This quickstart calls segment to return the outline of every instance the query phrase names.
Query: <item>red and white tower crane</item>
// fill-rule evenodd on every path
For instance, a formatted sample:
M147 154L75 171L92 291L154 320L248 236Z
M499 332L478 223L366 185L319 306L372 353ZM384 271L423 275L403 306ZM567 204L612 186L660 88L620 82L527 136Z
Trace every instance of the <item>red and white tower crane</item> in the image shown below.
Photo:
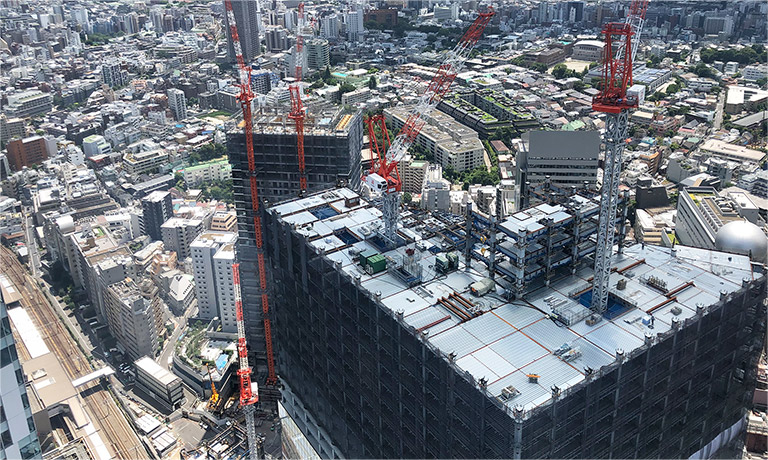
M297 148L299 171L300 195L307 191L307 183L305 166L304 145L304 122L306 114L306 109L302 103L302 93L301 84L305 51L304 50L304 44L303 29L305 25L304 6L303 2L298 5L298 16L296 36L295 55L295 82L289 86L289 90L291 103L291 110L288 117L295 122L297 137Z
M243 111L245 142L246 145L254 229L257 252L257 259L265 337L268 369L267 385L275 385L277 381L274 365L267 288L266 265L264 259L260 206L253 144L252 103L254 96L251 86L251 67L245 64L231 0L225 0L225 8L238 68L240 93L237 97ZM240 404L243 409L246 421L250 458L254 460L259 457L257 452L261 450L260 441L256 433L253 405L258 401L258 386L251 381L251 369L248 362L241 289L238 263L232 265L238 334L238 354L240 367L238 373L240 388Z
M464 34L453 50L449 51L426 90L410 113L402 129L392 142L384 157L374 161L375 168L365 178L365 184L371 193L382 195L383 216L385 227L382 236L388 246L396 246L396 237L400 198L401 183L397 170L397 165L403 158L426 122L428 116L441 101L464 64L494 14L493 8L489 7L487 11L479 14L473 23Z
M633 0L624 23L608 23L602 28L605 39L604 61L602 72L602 89L593 99L593 110L605 113L606 117L604 140L605 152L603 182L601 192L600 210L595 257L595 270L591 305L593 310L600 314L606 311L608 303L610 264L614 239L616 214L623 152L628 134L628 124L629 112L638 107L639 99L637 95L627 93L627 89L632 86L632 74L634 60L642 31L649 0Z

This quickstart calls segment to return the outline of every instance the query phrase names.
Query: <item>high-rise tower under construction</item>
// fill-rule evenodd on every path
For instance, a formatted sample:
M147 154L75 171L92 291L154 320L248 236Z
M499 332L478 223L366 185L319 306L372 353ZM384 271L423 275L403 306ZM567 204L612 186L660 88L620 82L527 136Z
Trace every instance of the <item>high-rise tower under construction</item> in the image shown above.
M765 329L765 272L748 257L686 247L629 246L611 259L608 311L599 316L587 307L590 302L596 202L587 197L560 204L542 204L497 221L473 212L466 220L441 214L404 213L399 235L407 244L386 251L376 230L381 224L381 212L347 188L336 188L276 205L266 210L265 242L274 280L273 326L278 373L283 384L283 440L290 454L317 452L321 457L600 458L708 457L742 425Z

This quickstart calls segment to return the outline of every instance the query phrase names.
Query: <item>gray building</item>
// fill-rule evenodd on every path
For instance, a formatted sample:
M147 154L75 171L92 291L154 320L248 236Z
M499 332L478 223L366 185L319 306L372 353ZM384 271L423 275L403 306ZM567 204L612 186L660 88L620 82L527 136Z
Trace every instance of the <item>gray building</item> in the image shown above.
M757 364L765 331L765 275L754 270L747 257L688 247L665 248L633 244L611 258L610 309L603 315L590 311L592 260L584 256L572 272L570 264L556 267L558 281L534 286L518 300L511 301L508 268L522 258L540 258L525 273L565 260L558 256L568 214L545 204L538 211L552 213L548 222L503 220L490 232L475 225L470 235L502 232L510 238L534 236L546 225L551 235L545 259L535 249L521 257L516 244L484 240L490 251L471 251L470 260L422 249L415 243L382 253L364 229L380 222L380 213L347 189L336 188L267 209L264 240L270 260L274 306L272 328L282 391L280 406L287 452L315 452L322 458L601 458L710 457L718 447L736 437L744 417L743 403L755 388ZM429 236L442 226L456 225L434 213L429 218L430 233L420 232L426 246L439 248L443 238ZM386 271L370 274L360 267L361 253L384 255ZM419 234L419 222L412 222L408 229ZM564 247L582 245L578 236ZM310 230L295 228L299 222Z
M184 120L187 116L186 97L183 91L175 88L172 88L167 91L169 107L173 113L175 120Z
M127 81L126 75L123 71L119 62L115 60L104 62L101 67L101 77L103 83L113 88L125 85Z
M141 198L143 215L143 228L145 233L153 240L158 241L162 239L161 226L169 219L173 216L172 199L170 193L166 191L158 191L151 192L147 197Z
M571 187L583 187L586 182L592 187L596 185L600 148L600 136L598 131L530 131L528 143L517 143L518 149L516 156L516 184L520 184L519 190L522 195L521 199L516 200L517 203L524 203L530 191L526 183L533 187L543 184L548 176L554 185L567 190Z
M157 289L149 279L142 280L138 283L128 277L123 281L112 284L105 289L104 296L108 323L110 331L124 349L127 355L134 359L144 356L156 356L159 350L159 340L165 333L163 318L163 306L158 294Z
M335 185L340 181L347 182L352 189L359 190L361 179L361 153L363 138L362 115L358 112L348 112L337 108L324 112L317 108L310 108L310 116L305 123L305 157L308 191L322 190ZM252 350L256 352L256 371L264 371L266 360L263 347L265 343L259 293L259 278L256 269L256 250L247 155L244 135L240 129L227 133L228 154L232 169L235 203L238 219L238 258L241 264L242 294L249 342ZM260 199L273 203L297 196L299 192L299 173L295 129L292 123L286 122L284 112L264 110L255 114L253 141Z
M164 409L171 410L178 408L184 399L182 383L181 379L165 370L152 359L149 357L145 356L135 361L136 373L136 387L140 389L150 396L153 400L161 405Z
M4 301L0 298L0 379L3 383L0 387L0 458L15 459L24 459L41 458L41 448L39 443L28 396L26 391L24 373L21 366L16 349L9 319ZM3 293L5 299L5 287L2 287Z
M262 33L260 25L260 15L258 12L258 2L251 0L231 0L235 20L239 36L244 59L247 64L252 61L261 54L260 37ZM235 61L235 54L229 27L228 15L224 14L225 19L228 47L228 56L231 61Z

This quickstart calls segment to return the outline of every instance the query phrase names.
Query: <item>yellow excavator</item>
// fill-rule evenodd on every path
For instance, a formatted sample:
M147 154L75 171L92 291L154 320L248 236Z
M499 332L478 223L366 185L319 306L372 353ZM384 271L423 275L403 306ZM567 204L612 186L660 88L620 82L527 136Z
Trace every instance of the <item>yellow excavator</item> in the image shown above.
M212 379L212 375L209 366L205 365L210 379L211 389L212 393L208 403L207 407L209 411L215 411L218 407L219 400L220 396L218 392Z

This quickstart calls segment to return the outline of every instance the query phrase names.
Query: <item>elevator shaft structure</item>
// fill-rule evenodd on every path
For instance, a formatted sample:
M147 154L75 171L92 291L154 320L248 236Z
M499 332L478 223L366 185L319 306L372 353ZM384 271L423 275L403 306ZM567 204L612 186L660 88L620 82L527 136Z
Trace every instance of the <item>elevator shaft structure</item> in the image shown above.
M601 192L600 210L595 257L595 265L591 307L597 313L602 315L608 307L610 264L614 240L616 211L619 199L619 187L623 153L628 133L629 112L637 107L639 102L636 96L627 94L627 89L632 86L633 60L637 49L649 0L633 0L625 23L609 23L604 26L605 48L601 91L593 98L593 110L606 113L606 124L604 137L605 151L603 182Z

